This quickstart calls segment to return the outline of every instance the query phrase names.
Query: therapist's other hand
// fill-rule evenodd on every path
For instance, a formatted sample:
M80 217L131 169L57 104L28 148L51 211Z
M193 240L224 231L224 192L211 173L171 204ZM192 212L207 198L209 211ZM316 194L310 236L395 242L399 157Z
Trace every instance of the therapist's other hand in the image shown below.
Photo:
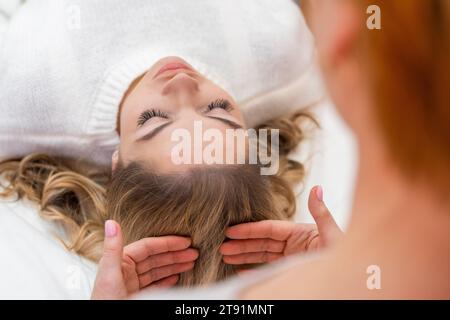
M288 221L270 220L240 224L228 228L225 235L230 239L222 244L220 251L223 255L223 262L234 265L267 263L292 254L305 253L327 247L338 241L342 237L343 233L338 226L323 201L323 189L319 186L315 186L311 191L309 196L308 205L310 212L316 223L317 224L302 224Z
M123 247L123 236L119 224L112 220L108 220L105 224L105 236L103 254L99 264L91 299L125 299L130 295L144 288L163 287L169 287L175 285L179 278L179 274L192 269L198 256L197 250L190 248L191 242L189 238L174 236L167 236L147 238L142 239Z

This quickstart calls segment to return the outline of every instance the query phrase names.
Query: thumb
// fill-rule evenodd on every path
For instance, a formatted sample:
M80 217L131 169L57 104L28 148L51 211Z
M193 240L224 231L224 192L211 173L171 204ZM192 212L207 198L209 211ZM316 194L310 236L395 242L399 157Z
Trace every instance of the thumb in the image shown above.
M339 227L332 216L325 204L323 200L323 190L321 186L316 186L311 189L308 201L308 206L309 210L317 225L318 231L321 238L326 242L333 239L342 233Z
M103 254L101 259L99 263L99 269L101 269L104 274L111 272L121 272L121 268L123 251L123 238L122 234L121 229L118 223L113 220L107 220L105 223L105 234L103 250Z
M107 220L105 223L105 235L103 249L103 254L98 265L97 275L92 296L93 299L117 299L124 298L126 294L123 289L122 259L123 249L123 236L119 224L112 220Z

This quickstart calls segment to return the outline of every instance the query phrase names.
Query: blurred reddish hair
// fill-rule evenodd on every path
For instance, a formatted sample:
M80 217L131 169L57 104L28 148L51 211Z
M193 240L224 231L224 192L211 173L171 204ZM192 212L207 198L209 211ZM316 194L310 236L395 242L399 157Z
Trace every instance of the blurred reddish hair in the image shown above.
M365 28L361 45L363 58L369 68L368 76L376 102L376 114L390 152L399 167L412 178L425 179L436 187L448 189L450 185L450 67L449 36L450 0L356 0L357 6L363 6L364 13L369 5L377 4L381 10L381 30L370 30Z

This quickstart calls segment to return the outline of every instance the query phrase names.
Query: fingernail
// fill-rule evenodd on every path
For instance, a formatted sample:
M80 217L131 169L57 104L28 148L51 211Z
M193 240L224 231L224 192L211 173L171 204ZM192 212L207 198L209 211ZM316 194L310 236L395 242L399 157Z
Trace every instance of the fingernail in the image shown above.
M321 186L317 186L316 191L316 195L319 201L323 201L323 188Z
M106 237L112 237L116 236L117 232L117 228L115 222L112 220L107 220L105 223L105 233Z

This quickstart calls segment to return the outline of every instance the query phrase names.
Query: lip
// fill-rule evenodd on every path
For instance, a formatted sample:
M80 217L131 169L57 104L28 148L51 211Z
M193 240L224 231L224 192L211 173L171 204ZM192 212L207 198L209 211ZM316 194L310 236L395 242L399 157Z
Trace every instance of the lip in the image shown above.
M181 70L185 70L192 71L192 68L191 68L185 64L177 62L173 62L165 65L158 71L154 77L155 78L166 72L171 71Z

